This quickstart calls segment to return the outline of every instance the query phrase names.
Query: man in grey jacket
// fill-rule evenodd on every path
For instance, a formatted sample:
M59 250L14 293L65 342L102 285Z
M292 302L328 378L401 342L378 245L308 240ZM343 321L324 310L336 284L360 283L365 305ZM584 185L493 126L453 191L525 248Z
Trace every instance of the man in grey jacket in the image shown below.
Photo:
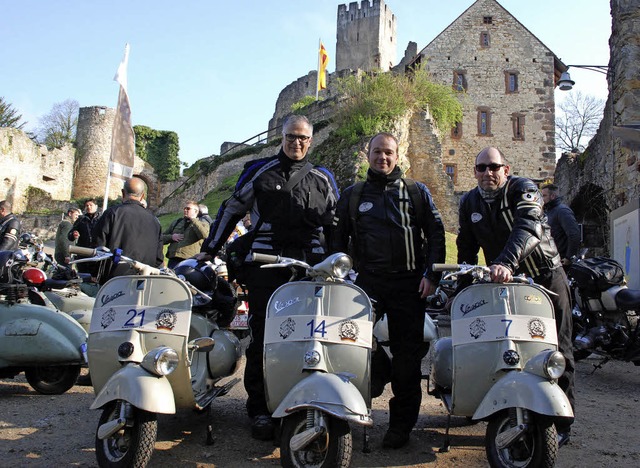
M563 203L559 193L559 186L552 184L547 184L541 188L542 197L544 202L544 211L547 217L547 221L551 229L551 233L561 257L562 264L566 267L571 264L571 258L577 254L581 240L581 236L580 229L573 212L570 207Z

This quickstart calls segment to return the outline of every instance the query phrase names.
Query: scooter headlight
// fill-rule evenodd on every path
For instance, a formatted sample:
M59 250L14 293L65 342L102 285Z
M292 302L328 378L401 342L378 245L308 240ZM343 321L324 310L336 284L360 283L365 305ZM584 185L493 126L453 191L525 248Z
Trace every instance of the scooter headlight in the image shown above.
M555 351L548 354L546 359L544 363L544 369L547 376L552 379L556 379L560 378L563 374L565 370L566 365L566 361L563 355L559 351Z
M173 372L177 367L179 363L178 353L174 349L164 346L163 347L159 347L152 350L145 355L141 363L141 366L150 372L159 376L164 376Z
M332 261L332 268L333 276L339 278L345 278L353 267L353 263L350 257L346 254L342 254L335 257Z
M547 350L539 353L528 361L525 366L525 371L532 373L546 379L551 379L556 380L564 373L566 362L564 356L559 351L551 350Z

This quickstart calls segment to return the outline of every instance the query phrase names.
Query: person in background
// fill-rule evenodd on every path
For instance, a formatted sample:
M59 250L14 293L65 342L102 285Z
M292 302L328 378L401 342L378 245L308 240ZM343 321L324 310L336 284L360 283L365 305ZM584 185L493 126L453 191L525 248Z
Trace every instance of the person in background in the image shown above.
M76 243L77 246L91 248L94 244L92 234L94 228L100 217L97 203L95 199L87 199L84 204L85 213L74 222L72 229L68 232L68 240ZM90 263L80 263L76 264L79 273L90 273L93 278L97 276L100 265L96 263L88 262Z
M67 210L65 218L58 225L56 233L55 242L54 258L58 264L68 266L71 260L71 257L69 251L69 246L75 243L69 240L68 235L76 220L80 217L82 213L80 209L76 207L72 207Z
M571 208L562 202L562 198L559 194L559 186L552 184L546 184L541 189L542 196L544 203L544 209L550 229L558 250L560 254L562 263L566 270L572 263L572 258L577 255L580 246L581 238L580 228L576 220L574 213Z
M513 275L524 274L554 293L550 297L553 304L558 335L558 347L567 362L565 372L558 381L573 407L575 406L574 379L574 364L572 338L572 312L568 282L559 254L544 215L542 196L534 182L527 178L510 176L510 167L504 155L497 148L489 147L484 149L476 156L474 173L478 186L462 196L459 209L459 233L456 241L458 249L457 263L477 264L479 248L483 250L490 271L491 281L501 283L512 281ZM562 425L557 425L559 447L569 440L572 421L567 421Z
M324 231L330 228L338 196L334 175L325 168L308 163L307 153L312 142L313 127L305 116L294 115L287 118L283 126L282 148L277 155L253 161L247 165L240 176L233 195L222 204L209 234L203 245L199 259L212 258L219 252L240 220L249 212L254 215L256 223L251 251L293 257L313 264L325 257L325 249L321 241ZM247 393L247 412L252 421L251 433L253 438L264 440L273 440L275 428L266 401L263 377L263 347L266 309L269 298L278 287L288 281L291 273L288 269L262 269L257 265L248 262L242 268L246 269L246 285L250 292L249 323L253 339L246 351L246 362L244 382Z
M198 218L199 208L198 204L194 201L188 201L183 208L184 216L172 222L162 235L162 240L163 244L170 244L167 251L168 267L172 269L179 263L184 260L192 257L199 253L204 239L206 238L209 232L209 224L205 221Z
M198 217L200 220L205 222L210 226L213 222L213 220L208 213L208 208L207 206L203 204L199 204L198 206L199 210Z
M122 203L108 208L95 225L92 232L94 246L105 246L111 250L122 249L122 255L155 267L162 267L164 258L161 237L161 227L158 220L151 211L144 208L141 203L146 194L146 185L143 180L137 177L133 177L125 182L122 192ZM122 262L116 266L112 266L109 272L99 279L102 285L112 277L137 274L127 263Z
M18 248L19 243L18 239L21 233L21 222L12 212L12 204L6 200L2 200L0 203L0 250L14 250Z
M432 271L431 265L445 261L445 234L443 222L429 191L424 184L403 179L398 163L398 140L390 133L379 133L370 140L368 152L369 170L358 200L353 200L356 185L346 188L338 202L331 241L332 252L347 252L350 245L357 272L356 283L374 300L377 319L386 314L389 328L390 348L392 356L390 378L393 394L389 404L389 427L383 439L383 447L398 449L407 443L418 418L422 398L421 379L421 361L428 351L430 345L424 342L423 335L426 296L434 292L441 275ZM375 392L373 381L378 378L376 366L372 363L372 396L382 393L385 381ZM417 196L415 202L409 194L408 182L415 184ZM351 219L350 207L354 202L358 219ZM423 238L428 242L423 250Z

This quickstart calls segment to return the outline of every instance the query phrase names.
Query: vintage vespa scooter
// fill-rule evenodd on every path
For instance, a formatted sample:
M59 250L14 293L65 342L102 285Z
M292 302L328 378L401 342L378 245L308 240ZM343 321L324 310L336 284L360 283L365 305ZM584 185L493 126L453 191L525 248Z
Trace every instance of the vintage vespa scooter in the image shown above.
M429 393L442 399L450 415L463 416L476 421L488 421L485 444L488 461L491 467L554 467L558 449L555 421L574 416L568 399L556 382L565 370L565 359L557 349L557 338L553 307L546 290L537 285L526 283L522 276L513 279L522 283L490 283L486 266L434 264L434 271L449 271L444 280L470 275L476 282L456 295L451 306L451 336L437 339L433 351ZM449 450L448 426L444 450Z
M90 409L103 409L96 433L96 456L100 466L145 466L151 458L157 434L157 414L174 414L177 408L209 409L214 398L227 393L239 378L217 385L224 378L235 373L241 354L240 342L232 332L218 328L215 306L211 298L186 281L175 276L171 270L159 270L102 248L94 250L72 247L70 252L92 257L84 260L94 261L114 258L132 266L140 275L115 277L106 282L99 291L93 312L89 335L89 367L96 397ZM193 281L200 274L212 281L216 280L215 271L196 265L188 274ZM212 442L210 424L207 439ZM191 312L197 305L202 313ZM207 313L205 304L210 304Z
M313 267L296 259L253 253L253 262L270 263L262 267L289 267L306 270L306 279L288 282L276 290L268 303L265 326L264 353L264 372L267 403L273 418L281 418L281 465L288 467L312 466L333 467L346 467L351 463L352 441L349 423L372 426L370 387L370 355L372 343L372 305L366 294L358 287L343 281L353 264L346 254L336 253ZM365 430L365 448L367 439Z
M38 392L44 394L62 394L74 385L79 375L81 366L87 364L87 333L78 323L67 314L60 312L50 305L34 303L36 291L32 291L24 275L29 260L21 250L0 252L0 377L11 378L23 371L28 382Z

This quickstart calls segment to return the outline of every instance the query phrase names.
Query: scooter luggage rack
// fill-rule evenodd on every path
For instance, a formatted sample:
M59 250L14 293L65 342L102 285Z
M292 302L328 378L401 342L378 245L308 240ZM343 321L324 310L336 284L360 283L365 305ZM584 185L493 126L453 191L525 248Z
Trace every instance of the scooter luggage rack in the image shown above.
M4 283L0 285L0 303L11 305L17 303L28 296L28 288L26 284L12 284Z

